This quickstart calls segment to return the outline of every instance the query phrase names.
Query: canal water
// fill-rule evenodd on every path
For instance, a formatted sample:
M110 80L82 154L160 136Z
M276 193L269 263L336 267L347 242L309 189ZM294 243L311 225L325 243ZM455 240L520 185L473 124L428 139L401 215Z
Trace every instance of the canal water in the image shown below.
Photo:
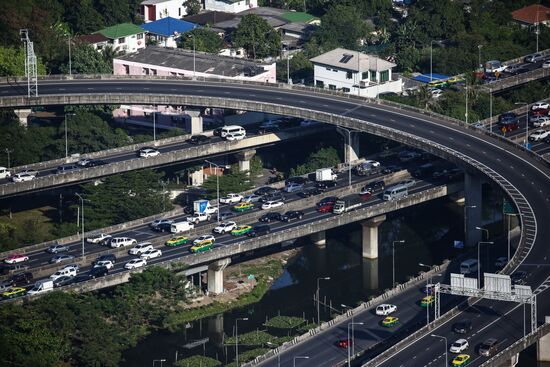
M248 321L239 321L238 330L240 334L263 328L264 320L278 315L299 316L311 321L316 318L316 309L313 297L316 290L318 277L331 277L320 282L320 299L334 308L321 307L321 317L325 320L344 309L343 305L354 306L391 287L392 279L392 241L405 240L403 244L396 244L395 255L395 269L396 281L402 283L422 270L417 263L440 264L443 260L458 255L461 250L453 249L453 241L463 239L463 223L462 208L446 199L441 199L403 210L389 215L379 228L379 260L364 260L361 255L361 236L360 225L352 224L327 232L327 246L320 249L306 239L300 239L301 251L290 261L283 275L278 279L260 302L240 309L232 310L220 315L192 322L177 332L158 331L141 340L137 346L124 352L124 367L150 366L153 360L165 359L164 366L171 366L176 358L180 359L198 354L218 359L225 364L234 360L234 348L223 346L223 336L233 336L236 318L248 318ZM496 203L499 199L491 195L484 195L489 198L484 205L484 221L498 221L501 215ZM492 248L490 257L503 256L506 252L506 248ZM500 226L490 236L498 236ZM247 348L239 347L241 354Z

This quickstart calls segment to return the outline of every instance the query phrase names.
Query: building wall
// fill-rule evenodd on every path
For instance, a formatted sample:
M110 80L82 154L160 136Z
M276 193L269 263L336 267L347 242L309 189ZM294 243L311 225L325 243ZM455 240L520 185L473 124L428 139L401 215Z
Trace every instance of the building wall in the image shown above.
M186 15L187 15L186 7L182 5L183 1L181 0L171 0L153 5L141 5L141 13L146 23L150 22L170 16L174 18L179 19ZM154 8L154 11L150 11L151 8Z
M244 0L229 4L222 1L214 0L205 0L204 4L205 10L218 11L233 13L238 13L248 9L258 7L258 0Z
M126 53L130 53L135 52L140 49L146 48L145 36L145 32L136 34L116 39L113 40L113 46L114 50L124 51Z
M176 40L173 36L167 37L162 36L158 35L148 34L149 39L156 41L158 46L160 47L171 48L177 48L177 44Z

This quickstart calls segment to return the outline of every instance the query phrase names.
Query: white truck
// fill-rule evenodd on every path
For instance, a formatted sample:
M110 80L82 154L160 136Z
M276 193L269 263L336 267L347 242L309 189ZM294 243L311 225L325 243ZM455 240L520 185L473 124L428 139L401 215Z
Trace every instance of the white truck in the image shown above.
M316 180L317 182L324 181L333 181L337 179L337 175L333 173L332 169L330 168L324 168L320 169L316 169Z
M34 286L28 293L30 295L38 294L43 293L54 290L54 285L52 280L44 280L36 283Z
M200 199L202 200L198 200L194 201L193 206L193 213L209 214L210 215L217 213L218 209L219 208L210 205L209 201L205 199Z
M204 221L208 221L211 219L211 215L206 213L196 213L186 218L187 222L197 224Z
M171 233L179 233L188 231L194 228L194 224L187 221L187 220L185 221L172 223L171 228Z

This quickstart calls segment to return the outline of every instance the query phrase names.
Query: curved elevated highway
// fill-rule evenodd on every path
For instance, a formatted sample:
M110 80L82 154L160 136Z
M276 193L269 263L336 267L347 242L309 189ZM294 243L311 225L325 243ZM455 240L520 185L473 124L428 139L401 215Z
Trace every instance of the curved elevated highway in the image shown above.
M484 132L460 126L457 122L385 105L365 102L360 100L306 90L254 84L225 83L206 81L122 78L111 79L51 80L40 80L38 87L40 96L28 99L26 95L26 83L0 84L0 107L21 107L60 104L168 104L218 107L267 112L316 120L362 131L405 143L422 149L466 167L469 171L483 176L499 185L508 195L520 212L522 234L518 250L504 271L509 274L519 266L528 270L527 284L536 290L548 277L550 232L545 228L550 215L550 170L546 163L534 155ZM330 347L342 331L334 328L297 346L280 355L281 366L292 366L293 356L306 355L311 356L305 365L330 366ZM538 295L539 310L550 309L550 298L545 290ZM517 305L501 303L498 307L498 313L504 315ZM426 363L434 352L415 349ZM408 364L401 360L397 362L388 362L388 366ZM485 330L497 327L498 323L487 326ZM277 361L268 361L267 365L276 365ZM417 366L425 365L420 362L411 364ZM473 363L479 366L481 360Z

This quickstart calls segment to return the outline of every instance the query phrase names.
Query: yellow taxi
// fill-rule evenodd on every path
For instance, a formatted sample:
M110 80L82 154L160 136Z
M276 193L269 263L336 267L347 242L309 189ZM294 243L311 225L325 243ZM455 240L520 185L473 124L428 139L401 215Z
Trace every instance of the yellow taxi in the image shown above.
M245 226L239 226L237 227L231 231L231 235L236 236L244 235L252 231L252 227L248 225L243 225Z
M174 237L169 239L165 244L170 247L175 247L186 244L189 240L188 237L182 236L177 236L179 237Z
M433 296L427 296L423 298L422 297L421 303L421 307L428 307L432 305L435 301L435 300Z
M6 290L6 291L2 293L2 297L5 298L14 298L16 297L25 295L27 291L25 288L17 287L13 287Z
M249 202L242 202L238 204L234 206L233 205L233 210L238 212L242 212L246 211L251 210L254 208L254 204L253 204Z
M395 325L399 323L399 318L391 316L388 316L382 320L382 326L389 327L395 326Z
M452 361L452 366L464 366L468 364L470 362L471 356L467 354L459 354L459 355L455 357Z
M212 242L208 242L210 243L205 243L193 245L190 249L190 252L195 253L204 252L209 250L212 248L213 244Z

